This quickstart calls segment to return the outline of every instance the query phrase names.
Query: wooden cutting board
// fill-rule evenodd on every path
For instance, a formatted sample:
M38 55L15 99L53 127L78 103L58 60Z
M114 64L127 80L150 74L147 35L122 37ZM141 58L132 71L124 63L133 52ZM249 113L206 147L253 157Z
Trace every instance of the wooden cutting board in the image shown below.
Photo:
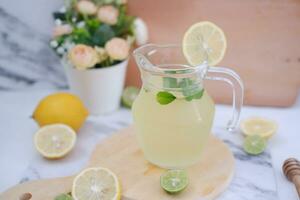
M236 71L241 77L245 86L245 104L252 105L275 106L289 106L294 103L300 89L300 0L250 0L246 1L240 0L154 0L129 0L129 9L131 13L144 19L149 27L150 38L149 42L162 44L175 43L181 43L184 33L188 27L197 22L206 20L214 22L222 28L226 34L228 46L224 59L219 65L228 67ZM231 103L231 88L223 83L209 81L206 85L208 91L217 103ZM140 76L136 65L131 58L127 75L127 85L140 85Z
M169 195L160 188L159 180L160 176L165 170L159 168L149 163L144 159L143 155L136 142L133 132L133 128L129 127L120 131L109 138L98 144L92 154L88 167L93 167L97 166L106 167L115 172L120 179L122 187L123 200L189 200L204 199L209 200L213 199L226 189L232 178L234 170L234 158L230 150L222 141L211 135L205 151L202 156L202 160L197 164L188 169L189 179L190 183L186 190L175 196ZM70 192L72 183L74 176L60 178L32 181L18 185L9 189L0 195L0 200L18 200L21 195L29 192L32 196L31 200L53 200L58 194Z

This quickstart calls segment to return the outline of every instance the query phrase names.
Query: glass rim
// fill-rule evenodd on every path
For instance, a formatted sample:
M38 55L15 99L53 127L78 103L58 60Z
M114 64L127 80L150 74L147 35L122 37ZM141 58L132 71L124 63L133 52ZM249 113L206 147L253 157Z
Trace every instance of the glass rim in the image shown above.
M193 74L198 73L200 72L205 74L207 70L205 70L209 67L207 61L205 61L199 65L193 66L189 64L180 64L176 63L164 64L152 64L146 56L150 56L155 53L158 49L169 48L178 48L182 49L182 45L174 43L175 44L162 44L148 43L137 48L133 51L133 55L139 68L156 75L167 76L178 78L182 78L187 77ZM176 71L176 73L170 73L168 72L173 72Z

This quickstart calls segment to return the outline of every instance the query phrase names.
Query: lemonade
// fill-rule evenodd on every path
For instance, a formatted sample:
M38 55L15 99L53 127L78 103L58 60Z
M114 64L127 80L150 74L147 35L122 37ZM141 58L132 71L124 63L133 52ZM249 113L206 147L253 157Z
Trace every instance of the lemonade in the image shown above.
M222 81L229 84L233 90L233 113L227 125L227 130L234 131L238 123L241 109L243 102L243 84L240 78L235 72L228 68L220 67L215 67L224 57L227 45L225 34L218 26L210 22L199 22L190 27L186 32L182 41L182 45L172 44L165 45L149 44L140 47L133 52L134 57L141 73L141 78L143 83L143 87L134 102L132 108L135 130L139 144L144 153L146 159L152 163L160 167L172 169L185 168L199 161L209 138L213 121L215 108L214 103L204 88L204 80Z
M214 104L207 92L204 92L202 98L189 101L183 98L177 98L172 102L166 105L159 104L156 99L157 90L148 90L142 89L134 103L132 109L138 141L142 149L147 160L163 168L183 168L199 161L202 152L208 139L212 124L214 115Z

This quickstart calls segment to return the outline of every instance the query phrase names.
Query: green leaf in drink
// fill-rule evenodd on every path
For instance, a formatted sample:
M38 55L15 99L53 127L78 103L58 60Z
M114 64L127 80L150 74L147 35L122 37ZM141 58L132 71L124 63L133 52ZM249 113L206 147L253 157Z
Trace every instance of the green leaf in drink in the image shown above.
M177 83L177 79L172 77L163 77L163 86L166 88L175 88L179 87ZM176 71L167 71L164 73L169 74L176 74Z
M177 79L175 78L168 77L164 77L163 80L163 87L166 88L176 88L178 87L177 83Z
M203 89L199 91L192 96L194 100L195 99L199 99L203 96L204 90L205 89Z
M166 105L170 103L176 99L176 97L171 93L164 91L160 91L162 92L158 92L156 96L156 98L157 102L161 104L162 105Z

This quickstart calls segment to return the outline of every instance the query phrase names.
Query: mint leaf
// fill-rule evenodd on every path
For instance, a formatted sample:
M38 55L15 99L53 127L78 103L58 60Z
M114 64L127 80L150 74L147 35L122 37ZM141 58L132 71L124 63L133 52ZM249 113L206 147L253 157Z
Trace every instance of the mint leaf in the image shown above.
M168 88L176 88L178 87L177 80L176 78L170 77L163 77L163 87ZM176 74L176 71L165 71L166 74Z
M185 99L188 101L190 101L194 99L199 99L203 96L204 90L203 88L202 90L201 90L194 94L190 96L187 96Z
M193 96L189 96L184 98L188 101L192 101L193 100Z
M166 105L170 103L176 99L176 97L172 94L168 92L162 91L160 92L158 92L156 96L156 98L157 102L161 104L162 105Z
M193 96L194 99L199 99L203 96L204 90L203 88L202 90L201 90L195 94Z
M163 87L168 88L176 88L178 87L177 83L177 79L175 78L168 77L164 77L163 80Z
M68 194L63 194L59 195L57 197L56 196L54 200L73 200L73 198Z
M196 82L191 79L187 78L183 78L179 84L179 85L182 89L182 94L186 97L192 96L198 89L199 91L199 86L196 84L194 83Z

